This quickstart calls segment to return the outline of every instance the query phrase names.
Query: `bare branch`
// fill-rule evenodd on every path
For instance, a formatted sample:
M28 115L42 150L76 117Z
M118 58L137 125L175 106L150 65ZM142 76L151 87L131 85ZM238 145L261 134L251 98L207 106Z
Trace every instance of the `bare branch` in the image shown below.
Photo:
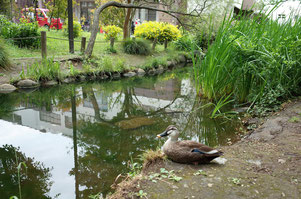
M85 56L86 54L89 58L92 54L93 49L95 42L96 36L99 29L99 16L101 12L105 9L109 7L126 8L143 9L152 10L162 12L172 16L172 17L176 18L179 23L182 24L178 16L176 15L190 16L197 17L200 15L197 15L186 13L174 11L160 9L147 6L136 5L132 4L125 4L113 1L111 1L104 4L97 8L94 14L92 27L91 34L87 48L85 52Z

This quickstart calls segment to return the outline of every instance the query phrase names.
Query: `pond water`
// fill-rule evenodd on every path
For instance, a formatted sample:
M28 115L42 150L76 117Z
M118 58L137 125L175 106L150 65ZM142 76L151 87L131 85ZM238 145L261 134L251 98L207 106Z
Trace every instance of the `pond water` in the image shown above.
M188 67L169 72L159 76L151 77L125 79L117 81L67 85L56 87L44 88L31 92L16 92L9 94L0 94L0 188L1 198L8 198L13 195L18 196L18 187L17 162L24 162L27 166L27 173L22 166L20 179L22 190L22 198L87 198L92 194L100 193L104 196L112 191L110 187L118 174L128 172L128 162L132 159L136 162L138 156L148 149L156 149L161 146L165 140L157 140L156 135L164 130L168 125L173 124L177 125L181 131L181 139L191 139L212 146L225 145L229 139L236 139L234 128L239 124L228 120L215 120L208 118L213 107L199 108L207 102L196 97L193 79L193 70Z

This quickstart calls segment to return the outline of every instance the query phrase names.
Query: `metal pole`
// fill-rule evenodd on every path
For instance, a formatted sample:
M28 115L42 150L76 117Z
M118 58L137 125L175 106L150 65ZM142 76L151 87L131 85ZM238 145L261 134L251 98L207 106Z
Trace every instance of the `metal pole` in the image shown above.
M68 25L69 41L69 51L70 53L74 53L74 45L73 28L73 13L72 0L68 0Z

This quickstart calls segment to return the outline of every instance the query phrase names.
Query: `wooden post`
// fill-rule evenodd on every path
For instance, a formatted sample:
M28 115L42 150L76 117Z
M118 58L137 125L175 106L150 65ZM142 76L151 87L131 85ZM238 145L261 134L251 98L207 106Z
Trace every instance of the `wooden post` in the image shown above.
M82 37L81 44L81 52L84 53L86 45L86 37Z
M46 58L47 56L47 48L46 43L47 45L46 40L46 33L45 31L41 31L41 48L42 58Z
M166 50L167 49L168 41L166 40L164 40L164 49Z

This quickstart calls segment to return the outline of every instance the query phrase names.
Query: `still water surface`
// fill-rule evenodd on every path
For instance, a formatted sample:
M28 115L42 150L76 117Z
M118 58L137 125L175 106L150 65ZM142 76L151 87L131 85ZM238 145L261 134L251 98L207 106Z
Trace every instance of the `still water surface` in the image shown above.
M119 81L69 85L42 89L32 92L17 92L0 96L0 190L1 198L8 198L13 195L18 195L18 182L16 162L25 162L28 168L26 172L23 168L21 174L22 198L60 198L64 199L79 198L87 198L92 194L100 192L104 196L111 191L110 186L118 174L129 172L127 165L131 158L135 159L144 151L148 149L155 149L162 146L164 140L157 140L156 135L164 130L169 124L176 124L182 132L181 139L191 139L212 146L225 145L229 138L235 138L234 129L238 124L227 120L213 120L208 117L212 108L199 108L207 102L196 97L191 68L185 68L154 77L124 79Z

